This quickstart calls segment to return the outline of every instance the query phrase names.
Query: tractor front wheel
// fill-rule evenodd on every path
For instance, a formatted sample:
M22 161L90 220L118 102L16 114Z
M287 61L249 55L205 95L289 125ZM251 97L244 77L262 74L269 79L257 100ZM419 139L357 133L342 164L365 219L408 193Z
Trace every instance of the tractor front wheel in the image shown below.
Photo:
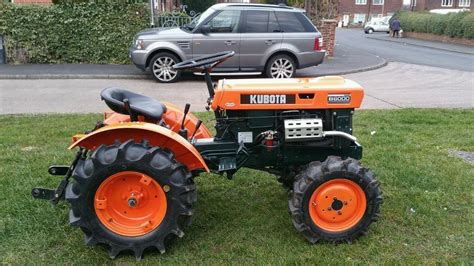
M88 158L79 161L73 173L74 181L69 184L66 190L66 199L71 205L69 216L71 225L80 227L85 235L85 241L87 245L104 244L108 247L110 257L114 258L122 251L132 251L137 258L141 258L144 250L150 248L157 248L161 253L165 252L165 246L171 238L184 236L183 228L190 224L193 211L192 206L196 199L196 189L191 175L185 166L175 160L173 154L158 147L149 147L145 142L140 144L130 140L123 143L118 143L108 146L102 145Z
M379 208L382 201L382 194L373 172L361 166L359 161L350 158L343 161L340 157L330 156L323 162L312 162L302 171L298 174L289 198L289 208L294 226L306 239L312 243L323 240L335 243L345 242L350 243L360 235L365 235L370 224L379 218Z

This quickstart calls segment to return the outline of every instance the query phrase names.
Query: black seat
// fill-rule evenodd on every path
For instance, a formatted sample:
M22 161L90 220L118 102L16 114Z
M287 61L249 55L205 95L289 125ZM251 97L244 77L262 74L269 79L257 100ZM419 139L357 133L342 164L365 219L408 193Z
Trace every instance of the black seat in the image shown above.
M154 120L160 120L162 116L166 111L166 106L154 99L146 96L129 91L113 87L104 89L101 93L101 97L106 103L109 108L116 112L123 114L130 114L125 107L124 100L128 99L130 106L131 111L136 115L140 115L146 118Z

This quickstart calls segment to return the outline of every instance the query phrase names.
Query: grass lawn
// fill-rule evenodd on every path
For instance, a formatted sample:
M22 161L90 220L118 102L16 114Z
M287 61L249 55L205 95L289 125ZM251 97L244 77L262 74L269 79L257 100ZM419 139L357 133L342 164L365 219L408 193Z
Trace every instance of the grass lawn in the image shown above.
M382 218L371 226L368 236L361 238L352 245L343 244L335 246L325 243L310 245L294 229L287 211L287 193L271 174L243 169L236 174L233 181L223 177L205 174L197 178L198 197L193 224L185 230L185 237L175 242L164 255L154 252L145 253L142 264L297 264L394 263L411 264L444 262L469 264L474 262L474 166L449 155L450 149L474 152L474 109L455 110L439 109L406 109L383 111L357 111L355 118L355 133L364 147L363 164L374 170L381 182L385 198L381 210ZM60 203L56 208L44 201L33 200L30 193L33 186L56 187L61 177L48 176L47 169L50 164L67 164L72 160L73 152L66 149L72 135L90 128L100 119L100 115L41 115L37 116L0 116L0 264L101 264L105 263L128 264L136 262L134 256L122 255L112 262L103 247L89 248L84 245L81 230L68 226L67 203ZM212 122L208 114L201 114L210 126Z

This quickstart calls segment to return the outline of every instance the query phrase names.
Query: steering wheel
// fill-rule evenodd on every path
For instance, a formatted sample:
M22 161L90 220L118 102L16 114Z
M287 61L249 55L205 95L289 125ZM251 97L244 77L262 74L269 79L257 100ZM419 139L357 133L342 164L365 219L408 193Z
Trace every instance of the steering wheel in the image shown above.
M209 69L209 70L215 67L225 61L229 58L235 55L235 51L224 51L226 52L221 52L205 56L183 61L172 66L174 70L193 69L199 68L204 69Z

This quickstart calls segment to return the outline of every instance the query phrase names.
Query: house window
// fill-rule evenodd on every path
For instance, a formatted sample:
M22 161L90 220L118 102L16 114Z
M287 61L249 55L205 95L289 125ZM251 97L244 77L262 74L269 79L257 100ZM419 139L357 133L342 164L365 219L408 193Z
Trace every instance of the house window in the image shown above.
M367 0L355 0L355 4L358 5L366 5L367 4Z
M383 5L384 4L384 0L373 0L373 5Z
M453 3L453 0L441 0L441 6L444 7L452 7Z
M459 7L470 7L471 1L472 0L459 0Z
M366 22L365 21L365 18L366 14L354 14L354 18L353 23L357 24L362 23Z

